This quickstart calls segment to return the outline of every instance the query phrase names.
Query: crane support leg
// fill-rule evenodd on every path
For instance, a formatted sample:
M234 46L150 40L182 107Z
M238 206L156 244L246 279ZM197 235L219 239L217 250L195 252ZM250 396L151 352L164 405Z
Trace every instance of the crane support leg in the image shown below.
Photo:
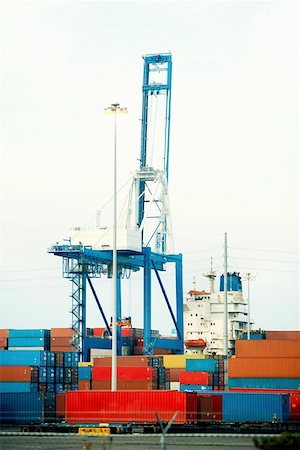
M144 260L144 354L149 354L151 341L151 249L148 247L143 248Z

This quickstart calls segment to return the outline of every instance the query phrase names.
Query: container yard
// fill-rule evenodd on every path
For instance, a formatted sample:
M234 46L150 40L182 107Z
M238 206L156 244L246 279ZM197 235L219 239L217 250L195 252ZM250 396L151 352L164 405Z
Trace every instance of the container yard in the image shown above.
M284 28L282 20L288 22L292 9L282 15L271 6L246 5L244 10L230 2L203 2L172 6L157 2L157 16L145 14L150 4L136 6L131 2L117 2L116 8L96 2L78 2L58 15L65 2L45 5L6 6L4 26L15 30L7 38L5 85L9 90L3 102L8 111L6 144L9 151L7 159L20 183L19 187L10 174L4 184L8 193L9 212L4 214L9 246L0 273L5 273L3 289L7 314L0 328L0 444L5 448L140 450L225 449L282 448L300 450L300 331L294 328L294 307L296 251L292 204L297 196L290 193L294 181L290 153L294 137L292 75L285 73L293 49L282 43L293 26ZM174 51L156 51L135 55L150 44L157 49L174 47ZM175 232L173 237L170 197L175 199ZM31 100L36 120L24 120ZM19 65L14 65L19 40L22 44ZM271 11L276 19L272 27L264 26ZM41 43L30 56L29 47L41 37ZM191 22L182 30L182 21L189 15ZM130 177L124 184L122 179L129 168ZM34 200L31 210L27 205L29 195ZM44 211L49 206L52 222ZM21 61L29 73L20 71ZM33 165L37 173L33 176L29 166ZM38 86L31 96L30 85ZM285 319L274 317L279 310ZM61 67L53 69L58 58ZM31 249L22 244L28 239ZM235 21L240 25L234 35Z

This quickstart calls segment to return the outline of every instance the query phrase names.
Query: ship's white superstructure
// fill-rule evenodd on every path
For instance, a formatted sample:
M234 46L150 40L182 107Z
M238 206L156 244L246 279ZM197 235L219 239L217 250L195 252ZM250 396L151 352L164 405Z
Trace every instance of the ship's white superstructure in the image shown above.
M185 349L185 353L203 353L209 355L224 355L224 297L224 276L221 277L220 290L217 292L209 292L193 290L189 292L185 302L184 309ZM247 332L248 314L248 307L247 302L243 297L241 279L238 273L228 273L227 283L228 325L228 345L229 355L234 353L235 340L241 338L242 335Z

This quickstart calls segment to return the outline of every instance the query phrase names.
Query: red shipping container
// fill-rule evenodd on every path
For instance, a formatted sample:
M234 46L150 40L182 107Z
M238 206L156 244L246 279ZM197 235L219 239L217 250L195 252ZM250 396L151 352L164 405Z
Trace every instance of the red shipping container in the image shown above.
M66 393L66 421L71 424L80 423L119 423L142 422L152 422L156 421L156 413L158 413L161 420L169 421L177 410L178 412L174 423L181 424L197 420L197 394L190 392L162 391L118 391L114 392L108 391L70 391Z
M133 334L133 329L131 328L122 328L121 333L123 337L131 337Z
M32 378L32 370L31 366L0 366L0 381L3 382L30 382Z
M8 338L9 330L7 329L0 329L0 338L3 338L7 339Z
M300 358L245 358L237 357L235 358L230 358L228 362L228 374L229 378L300 378Z
M157 388L157 382L155 381L142 380L126 381L122 380L118 380L117 383L117 389L121 391L124 390L128 391L129 390L141 391L142 390L156 390ZM93 380L92 383L92 390L111 390L111 380Z
M106 336L106 328L94 328L93 331L93 336L95 337L99 337L103 338L105 333Z
M66 394L64 393L57 393L56 396L56 417L65 418L65 400Z
M117 367L147 367L149 366L148 357L132 356L118 356L117 359ZM93 366L96 367L111 367L111 363L112 359L110 356L105 356L103 357L94 358L93 361Z
M198 394L197 400L198 416L198 420L203 422L212 421L222 421L222 396L214 395Z
M120 367L120 365L117 369L117 379L125 381L136 380L145 380L152 381L153 377L153 371L152 367ZM110 380L112 376L112 367L92 367L92 380Z
M189 384L193 385L197 384L206 385L211 385L212 383L212 377L211 373L205 372L190 372L182 371L180 374L179 380L181 384Z

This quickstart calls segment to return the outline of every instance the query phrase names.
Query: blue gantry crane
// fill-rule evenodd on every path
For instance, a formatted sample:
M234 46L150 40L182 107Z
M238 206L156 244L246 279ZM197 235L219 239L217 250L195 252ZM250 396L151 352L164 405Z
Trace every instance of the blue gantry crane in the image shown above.
M171 92L172 67L172 57L170 53L145 55L144 60L140 165L134 176L129 198L134 200L129 209L125 229L118 230L117 245L117 317L120 321L122 317L121 284L125 274L143 271L143 306L144 314L143 321L144 337L143 350L144 354L153 354L153 348L163 348L170 349L177 353L183 353L183 300L182 255L171 252L172 238L168 197ZM111 329L92 281L95 278L102 276L112 277L112 244L110 232L97 227L93 229L76 228L70 237L68 243L53 245L48 252L63 258L63 276L70 279L72 283L72 327L76 334L72 343L80 351L82 361L88 360L89 348L111 348L111 339L94 338L86 335L86 302L88 285L94 297L108 332L111 337ZM156 338L151 337L152 297L152 275L157 279L161 294L166 304L177 333L177 338ZM161 273L166 271L169 264L175 265L175 299L176 311L174 312L163 281ZM117 354L121 356L122 346L121 327L117 325Z

